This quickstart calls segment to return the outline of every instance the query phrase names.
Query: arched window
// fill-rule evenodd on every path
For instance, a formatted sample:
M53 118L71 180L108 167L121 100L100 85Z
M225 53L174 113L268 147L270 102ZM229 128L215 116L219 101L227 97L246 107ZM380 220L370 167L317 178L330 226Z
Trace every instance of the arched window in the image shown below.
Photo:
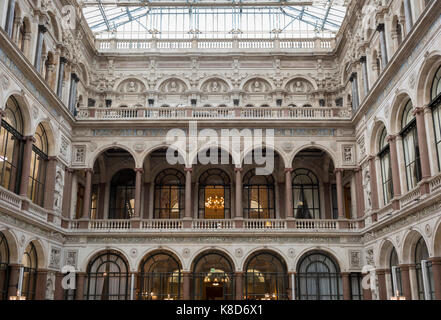
M234 269L231 261L221 253L214 251L212 252L208 252L200 256L195 260L193 270L193 300L232 300L234 292Z
M429 255L427 247L425 241L423 237L421 237L416 244L415 249L415 263L417 279L418 291L419 300L435 300L434 281L432 269L432 265L431 261L428 261Z
M223 219L230 218L230 178L223 170L217 169L209 169L202 174L199 179L199 208L198 217L204 219Z
M431 89L431 101L430 106L432 110L432 116L434 125L435 139L438 161L438 169L441 170L441 106L441 65L433 78Z
M401 296L403 293L402 288L401 273L401 269L399 266L399 262L397 253L394 247L390 255L390 267L392 294L394 296Z
M113 177L111 181L110 204L109 219L130 219L134 215L135 195L135 186L136 174L133 169L125 169L116 173Z
M22 296L25 296L27 300L32 300L35 298L36 286L36 281L38 262L36 249L32 241L27 247L22 257L22 262L24 270L23 274L22 291Z
M293 195L294 216L298 219L320 219L320 203L319 182L316 175L311 171L307 169L296 169L293 173L292 185Z
M244 204L243 209L245 218L252 219L275 219L275 194L274 179L272 175L265 176L263 175L256 175L256 170L252 169L245 174L243 181L243 198Z
M325 254L320 252L312 252L301 259L298 266L297 287L298 299L303 300L342 300L342 282L339 268L336 262L332 258Z
M31 200L36 204L43 207L44 201L44 194L45 188L47 167L48 157L48 141L47 137L46 132L42 124L39 124L36 131L35 136L34 134L35 142L32 148L32 152L29 183L28 190L28 195Z
M1 231L0 234L0 300L6 300L7 298L8 287L9 281L9 260L10 256L9 251L9 247L6 239L3 233Z
M386 128L383 128L382 132L380 136L379 149L380 150L379 155L381 167L382 181L383 197L385 205L389 203L393 197L393 188L392 173L390 159L390 149L389 145L387 141L387 133Z
M285 264L279 257L272 253L268 252L259 252L252 255L246 265L244 270L245 272L245 291L244 300L259 300L263 299L272 300L283 300L287 299L288 277Z
M407 183L408 190L411 190L415 188L422 177L421 171L420 156L418 142L418 136L415 117L413 114L413 105L410 99L406 105L404 111L402 115L401 134L403 142L404 159Z
M124 258L117 252L109 250L99 255L90 262L87 268L87 277L86 300L126 300L128 296L128 265Z
M183 213L185 209L185 177L183 173L174 169L166 169L158 174L155 180L155 198L154 219L179 219L183 217Z
M0 185L5 188L13 192L18 193L20 180L20 172L22 160L23 149L23 118L18 104L15 98L12 97L7 100L5 111L5 116L2 117L0 129Z
M149 300L178 300L182 298L182 280L181 265L174 256L166 252L160 252L146 256L141 264L139 279L140 279L140 283L138 299Z

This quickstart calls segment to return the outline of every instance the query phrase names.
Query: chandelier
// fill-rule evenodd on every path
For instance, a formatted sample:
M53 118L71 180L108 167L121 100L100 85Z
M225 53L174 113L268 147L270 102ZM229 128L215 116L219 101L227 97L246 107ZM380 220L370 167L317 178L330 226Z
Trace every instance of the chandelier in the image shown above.
M209 209L222 209L224 208L224 204L225 202L224 197L220 197L217 196L213 197L208 197L205 203L205 207Z

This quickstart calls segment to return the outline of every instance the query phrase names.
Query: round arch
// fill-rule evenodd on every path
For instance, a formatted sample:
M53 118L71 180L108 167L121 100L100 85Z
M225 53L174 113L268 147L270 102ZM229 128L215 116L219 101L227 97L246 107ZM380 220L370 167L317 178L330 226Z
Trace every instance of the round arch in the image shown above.
M436 73L441 66L441 50L435 50L426 56L418 74L420 75L417 84L417 105L421 106L429 104L431 101L431 87L433 79Z
M48 254L47 256L46 250L42 243L40 239L34 238L29 240L25 246L23 246L24 250L31 244L35 247L36 251L38 264L37 263L37 268L39 269L43 269L47 268L47 260Z
M128 152L132 157L135 163L135 168L139 168L142 167L142 163L139 163L139 160L134 151L126 146L118 143L113 143L115 144L101 146L94 151L87 162L87 168L93 168L96 161L101 154L107 150L112 149L121 149Z
M19 252L17 239L15 235L11 230L5 229L0 229L0 233L2 233L5 238L7 242L9 254L9 263L19 264Z
M20 92L13 91L8 94L2 102L0 109L4 110L6 104L11 97L13 97L17 103L22 115L23 119L23 136L28 136L32 135L35 131L32 124L33 122L30 113L29 103L28 103L26 98L22 96ZM1 95L1 90L0 93Z
M305 150L308 149L318 149L323 151L326 152L334 164L334 167L337 168L340 166L340 161L336 160L339 159L336 155L334 151L333 151L329 148L321 144L310 143L301 146L296 149L295 149L290 158L288 164L289 164L291 168L296 157L300 152Z
M403 90L399 90L396 94L393 101L392 106L390 113L389 126L390 129L389 134L398 134L401 130L401 121L404 110L408 101L411 100L413 106L415 106L414 101L408 91Z
M101 247L94 250L88 254L87 255L84 259L82 264L77 267L79 268L78 272L87 272L87 268L90 262L98 256L103 253L110 251L117 253L122 257L124 258L129 270L135 270L132 267L131 261L126 253L120 249L112 246L106 246L105 250Z
M344 259L340 258L338 254L333 250L331 248L327 248L318 246L314 247L306 248L300 252L299 253L293 261L294 271L298 272L299 270L298 268L303 258L314 252L322 253L328 256L333 259L339 269L340 272L343 272L349 269L347 265L345 263Z
M369 146L369 150L367 150L368 154L376 154L380 151L379 148L379 141L383 128L386 128L386 131L389 135L389 131L385 121L383 120L385 119L378 119L374 124L368 135L370 137L369 142L370 140Z
M58 150L57 149L57 142L54 133L55 131L52 126L51 122L46 120L41 120L43 121L38 122L35 127L33 131L35 136L35 133L40 123L42 127L43 127L46 134L48 146L48 157L55 156Z
M307 75L302 75L298 74L290 77L283 82L282 87L282 88L286 88L286 87L292 80L297 79L302 79L310 83L312 86L314 90L318 90L318 86L315 80L311 77Z
M140 157L141 164L145 164L146 161L151 154L156 151L163 149L167 149L172 147L172 145L164 144L160 144L149 148L142 153ZM185 167L189 167L188 164L188 160L186 151L185 151L180 148L173 146L173 149L178 152L179 156L185 163L182 164L178 162L178 164L184 165Z
M177 80L181 81L185 84L186 88L186 91L190 89L188 88L191 88L191 86L188 80L180 76L176 75L170 75L169 77L165 78L156 85L155 90L158 91L159 91L159 87L160 89L162 85L172 80Z
M410 264L414 263L415 257L415 248L417 243L422 236L424 240L428 249L429 249L428 243L424 236L418 231L416 230L409 230L404 237L404 239L401 250L402 263L405 264Z
M433 243L433 247L432 245L433 250L432 252L434 257L441 257L441 217L438 221L434 230ZM429 250L431 250L430 246L428 246Z
M285 169L286 167L287 169L287 164L289 164L288 159L289 155L280 148L276 146L270 146L268 147L263 144L255 146L252 146L243 151L240 156L240 163L243 168L244 164L244 161L247 156L252 152L257 149L272 149L274 153L277 153L282 160Z
M228 164L238 166L240 163L240 154L233 152L228 151L224 146L218 145L212 144L214 145L210 145L204 146L200 148L194 152L189 154L189 159L191 159L190 165L197 164L199 164L197 160L198 160L199 153L200 154L206 153L208 150L213 148L218 150L218 157L220 157L222 153L224 153L228 154L228 156L232 158L233 163ZM222 165L222 163L218 163L217 165Z
M380 244L377 259L377 261L376 265L377 265L382 269L389 269L390 267L390 259L392 251L395 250L398 256L399 261L401 261L401 251L397 249L393 242L389 239L384 239Z
M216 75L212 76L208 76L201 80L200 83L199 87L199 91L202 91L202 89L205 85L207 83L213 80L224 82L227 86L228 91L231 91L233 87L231 81L219 75Z
M240 86L240 90L244 90L248 83L258 80L263 82L267 84L269 87L271 92L272 91L276 89L273 82L268 79L264 78L266 77L252 75L247 77L242 81L242 82Z

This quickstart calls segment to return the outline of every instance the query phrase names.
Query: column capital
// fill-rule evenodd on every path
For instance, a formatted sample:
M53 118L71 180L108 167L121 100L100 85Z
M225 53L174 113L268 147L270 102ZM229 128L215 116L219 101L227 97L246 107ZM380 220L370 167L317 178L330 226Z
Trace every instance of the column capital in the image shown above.
M25 136L24 138L23 136L23 141L28 142L28 141L32 141L33 144L34 142L35 144L36 140L34 136Z
M237 173L238 172L243 172L243 168L241 167L235 167L234 171Z
M44 25L39 25L38 27L38 31L43 33L47 32L47 27Z
M137 174L138 172L143 173L144 171L144 169L142 168L135 168L134 170Z
M56 156L49 156L48 159L48 161L58 161L58 157Z
M334 173L335 174L339 173L343 173L344 171L344 169L342 168L335 168Z
M2 109L0 109L0 118L7 116L6 115L6 111Z
M65 172L72 173L76 172L75 171L74 169L67 167L65 168Z
M288 172L291 173L295 170L292 168L285 168L284 171L286 173Z
M68 60L66 60L68 59L63 56L61 56L60 59L60 63L65 64L66 64Z
M362 63L366 63L367 59L366 56L361 56L360 59L361 64Z
M376 156L374 155L369 155L367 158L368 161L375 161L376 160Z
M87 173L92 173L93 175L93 169L91 168L86 168L83 170Z
M353 168L354 172L358 173L356 172L362 172L362 167L360 166L355 167L354 170Z
M184 170L186 172L190 172L190 174L193 170L193 168L191 167L185 167Z
M427 259L431 262L432 262L433 265L441 265L441 257L431 257Z
M412 112L412 114L416 116L422 114L424 112L425 108L424 106L422 107L415 107Z
M395 143L397 138L397 135L391 135L393 134L389 135L386 137L386 141L389 143Z
M385 30L385 26L384 23L380 23L379 25L378 23L376 30L380 32L383 32Z

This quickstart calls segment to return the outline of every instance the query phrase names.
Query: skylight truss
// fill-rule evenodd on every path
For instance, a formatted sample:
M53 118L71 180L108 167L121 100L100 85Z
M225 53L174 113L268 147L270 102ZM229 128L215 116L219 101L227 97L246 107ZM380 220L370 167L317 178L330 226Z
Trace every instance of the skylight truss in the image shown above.
M83 8L83 13L91 29L97 37L102 39L114 37L122 39L147 39L155 37L160 39L221 38L231 38L235 37L246 38L298 38L331 37L339 30L346 13L347 0L319 0L311 1L289 0L284 1L268 0L195 0L191 1L175 0L80 0L80 4Z

